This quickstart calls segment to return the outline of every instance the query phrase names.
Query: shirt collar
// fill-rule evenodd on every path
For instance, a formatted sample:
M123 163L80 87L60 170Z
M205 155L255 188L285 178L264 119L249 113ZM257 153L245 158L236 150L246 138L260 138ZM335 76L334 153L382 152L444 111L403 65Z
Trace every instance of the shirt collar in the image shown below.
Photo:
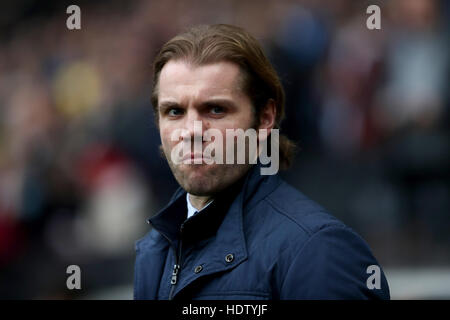
M213 201L213 199L210 200L203 208L199 210L194 207L190 201L189 194L190 193L186 193L187 211L188 209L187 218L189 218L198 212L199 212L207 208Z

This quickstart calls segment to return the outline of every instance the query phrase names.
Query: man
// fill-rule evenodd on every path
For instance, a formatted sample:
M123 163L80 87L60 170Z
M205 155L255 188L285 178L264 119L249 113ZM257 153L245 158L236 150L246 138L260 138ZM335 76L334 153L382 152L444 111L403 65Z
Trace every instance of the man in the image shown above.
M389 299L389 289L386 279L366 243L353 231L285 182L276 174L262 174L262 161L254 162L250 140L239 146L237 136L227 139L227 130L260 131L255 153L261 157L264 151L262 145L269 145L273 157L278 150L281 167L286 167L291 160L293 144L285 137L270 139L277 132L284 113L284 93L276 73L264 54L258 42L243 29L229 25L199 26L175 37L163 46L154 63L154 87L152 99L161 138L163 152L176 179L180 185L167 206L149 220L153 230L136 243L135 286L134 299L365 299L374 298ZM232 163L219 161L232 154L235 161L242 148L245 152L245 163ZM208 130L215 130L214 140L207 134ZM214 152L206 153L211 146L216 146ZM185 152L179 157L180 145Z

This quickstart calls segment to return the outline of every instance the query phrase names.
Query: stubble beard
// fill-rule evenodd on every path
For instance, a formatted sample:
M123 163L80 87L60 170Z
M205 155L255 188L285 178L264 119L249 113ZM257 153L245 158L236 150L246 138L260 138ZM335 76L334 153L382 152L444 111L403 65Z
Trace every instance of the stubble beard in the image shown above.
M182 188L189 193L196 196L214 196L230 186L246 174L252 165L250 164L175 164L167 157L166 157L174 177Z
M171 149L167 150L161 145L161 154L165 157L174 176L179 185L186 191L191 194L197 196L214 196L232 185L245 175L254 164L249 164L248 157L248 153L246 153L246 160L245 164L227 164L224 160L222 164L212 163L214 164L176 164L171 161ZM253 122L249 128L257 129L257 118L255 115ZM236 153L234 157L235 161L237 158ZM224 146L227 144L224 140ZM247 145L245 150L248 150Z

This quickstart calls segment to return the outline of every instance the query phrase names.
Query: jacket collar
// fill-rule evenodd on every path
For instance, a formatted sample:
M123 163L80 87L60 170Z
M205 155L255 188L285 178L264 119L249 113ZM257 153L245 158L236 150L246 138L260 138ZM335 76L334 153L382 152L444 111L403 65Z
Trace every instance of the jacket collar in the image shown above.
M223 245L228 243L241 248L242 253L246 258L246 252L245 239L243 231L243 216L244 208L250 208L258 202L274 189L281 182L278 175L270 176L264 176L260 174L262 165L258 161L258 164L252 166L246 174L241 179L225 190L216 198L212 204L183 223L187 219L186 198L186 191L179 187L167 205L155 215L147 221L171 242L178 240L180 234L180 230L183 225L183 242L186 235L188 241L200 240L209 236L216 234L217 241ZM218 233L219 225L221 227Z

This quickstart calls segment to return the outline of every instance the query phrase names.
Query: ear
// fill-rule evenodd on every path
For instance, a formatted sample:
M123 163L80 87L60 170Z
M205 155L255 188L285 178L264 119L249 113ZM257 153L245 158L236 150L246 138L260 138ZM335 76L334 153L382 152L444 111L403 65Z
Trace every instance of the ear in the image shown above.
M267 129L267 133L269 136L271 129L275 126L276 110L276 105L274 100L273 99L269 99L266 105L260 113L259 120L259 125L258 129Z

